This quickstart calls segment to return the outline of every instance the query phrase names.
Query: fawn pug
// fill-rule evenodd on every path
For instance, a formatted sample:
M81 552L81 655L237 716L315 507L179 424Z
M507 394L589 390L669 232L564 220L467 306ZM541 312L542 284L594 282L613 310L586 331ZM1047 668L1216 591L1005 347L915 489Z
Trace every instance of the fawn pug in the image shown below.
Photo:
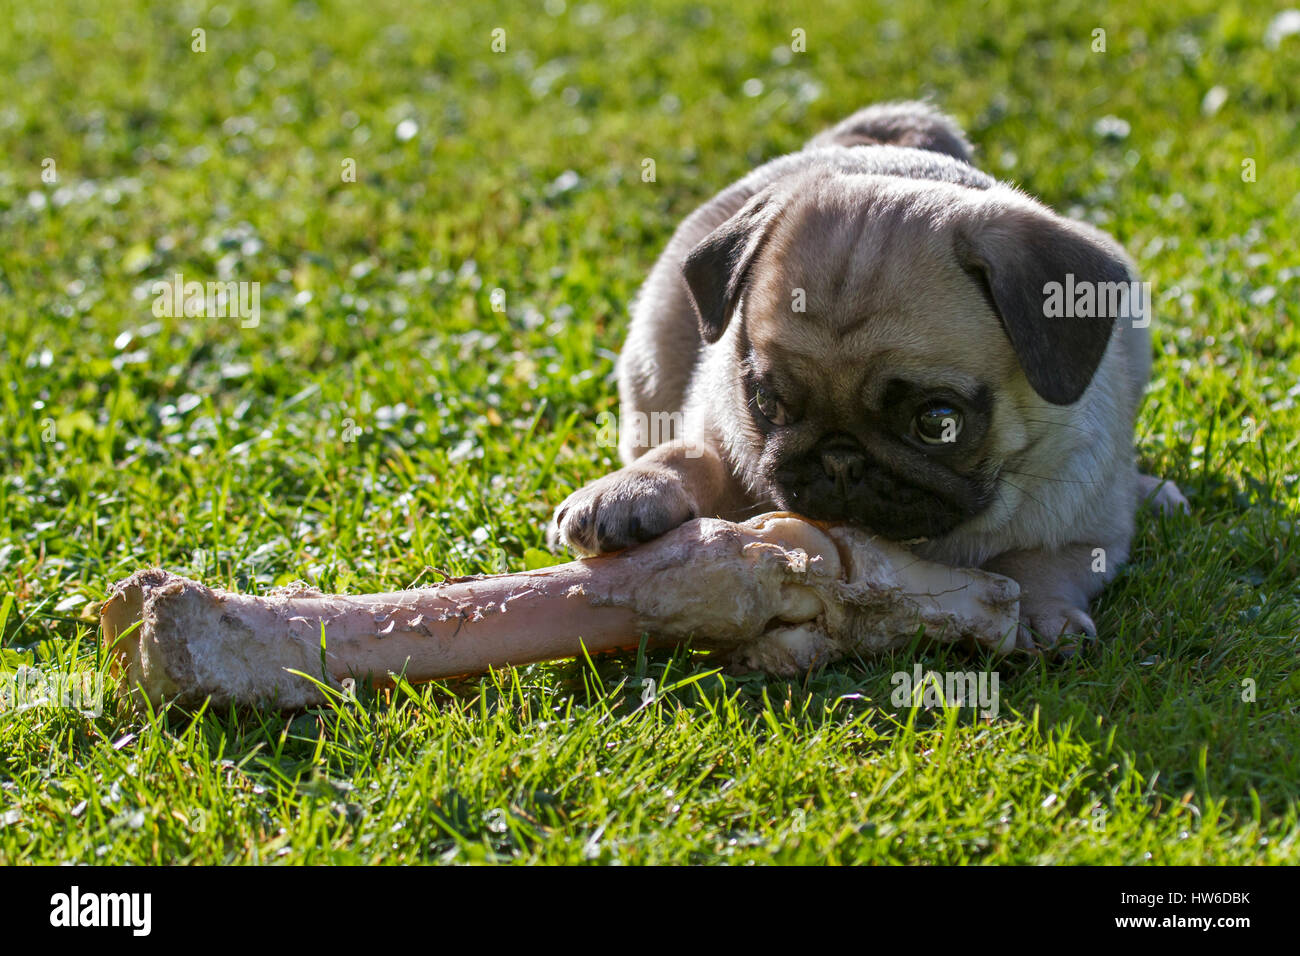
M869 106L813 139L805 149L762 166L696 210L678 228L636 299L630 330L617 366L623 419L678 421L677 435L654 435L646 428L622 428L619 450L625 466L572 493L555 511L548 538L584 555L612 551L656 536L698 515L740 518L769 508L855 524L908 545L924 558L1000 572L1016 579L1022 588L1020 647L1055 646L1065 635L1096 637L1088 603L1127 557L1138 501L1152 494L1163 508L1187 507L1176 487L1137 472L1132 432L1151 366L1148 315L1132 263L1114 240L1093 227L1066 218L973 167L968 140L954 121L924 103Z

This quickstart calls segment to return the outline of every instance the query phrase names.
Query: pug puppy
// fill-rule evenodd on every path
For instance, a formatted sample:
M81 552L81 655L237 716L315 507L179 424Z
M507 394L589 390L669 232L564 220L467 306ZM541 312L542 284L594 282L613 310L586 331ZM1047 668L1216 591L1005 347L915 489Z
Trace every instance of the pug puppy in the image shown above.
M1151 366L1146 304L1133 265L1116 241L1088 225L1067 219L971 165L971 147L957 123L925 103L869 106L813 139L803 150L762 166L697 209L679 226L637 297L626 345L618 361L621 469L570 494L555 511L547 539L585 556L612 551L655 537L701 514L738 520L774 508L862 526L931 560L1005 573L1021 585L1021 648L1051 647L1097 636L1089 603L1127 558L1139 500L1150 496L1164 510L1187 507L1178 488L1137 472L1132 432Z

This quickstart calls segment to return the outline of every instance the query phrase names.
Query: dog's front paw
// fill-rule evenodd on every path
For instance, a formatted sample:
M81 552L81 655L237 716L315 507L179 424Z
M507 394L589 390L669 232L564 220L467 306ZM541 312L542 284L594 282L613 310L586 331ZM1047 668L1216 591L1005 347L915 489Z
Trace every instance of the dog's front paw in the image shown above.
M1086 642L1096 640L1097 628L1086 608L1080 608L1065 600L1027 601L1022 599L1020 621L1017 644L1018 648L1031 651L1054 650L1059 653L1069 655L1080 649Z
M659 536L696 516L696 508L681 479L675 475L630 466L592 482L572 494L556 509L547 533L547 543L553 550L565 546L575 553L586 556L615 551Z
M1143 501L1150 507L1165 515L1171 515L1177 513L1190 514L1190 503L1174 482L1139 473L1139 493Z

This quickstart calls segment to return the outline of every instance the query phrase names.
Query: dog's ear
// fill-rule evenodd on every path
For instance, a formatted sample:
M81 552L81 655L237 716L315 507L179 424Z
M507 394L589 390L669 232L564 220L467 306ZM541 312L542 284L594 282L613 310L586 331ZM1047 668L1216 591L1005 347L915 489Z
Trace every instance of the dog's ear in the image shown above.
M1127 314L1131 274L1121 255L1085 229L1044 209L1005 205L958 228L955 246L960 264L979 282L999 317L1025 375L1037 394L1052 404L1069 405L1077 401L1088 387L1106 350L1116 319ZM1092 315L1078 317L1063 298L1083 289L1091 283ZM1110 283L1123 283L1123 310L1110 307L1119 299Z
M723 334L735 310L754 260L762 247L782 204L776 192L769 187L751 197L741 208L706 237L683 260L682 271L698 317L701 337L707 344L715 343Z

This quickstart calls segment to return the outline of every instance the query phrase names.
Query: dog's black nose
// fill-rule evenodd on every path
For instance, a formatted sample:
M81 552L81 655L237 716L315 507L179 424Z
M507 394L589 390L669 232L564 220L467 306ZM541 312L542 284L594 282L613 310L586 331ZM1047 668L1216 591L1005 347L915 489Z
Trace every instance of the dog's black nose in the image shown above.
M848 484L860 481L864 477L866 460L862 450L846 443L834 443L821 450L821 460L826 475L836 483L837 489L842 495L846 490Z

